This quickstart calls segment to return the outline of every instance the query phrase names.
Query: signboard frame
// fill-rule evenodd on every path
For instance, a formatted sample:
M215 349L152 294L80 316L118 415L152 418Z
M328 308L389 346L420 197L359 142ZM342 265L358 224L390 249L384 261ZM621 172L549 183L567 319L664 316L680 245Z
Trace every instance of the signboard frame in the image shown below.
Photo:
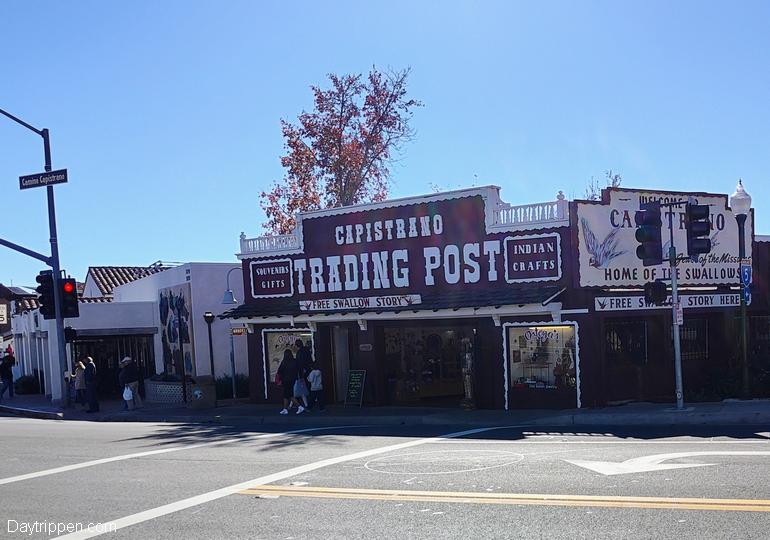
M693 286L736 285L740 280L738 273L738 238L737 223L730 207L727 195L698 192L682 192L628 188L607 188L602 191L602 199L597 201L576 200L571 223L577 254L577 286L584 289L621 288L633 289L656 279L670 279L671 270L664 259L660 265L644 266L633 249L636 244L634 215L643 203L658 201L663 203L686 202L691 199L709 206L713 227L710 238L714 247L708 254L699 255L697 261L685 260L676 268L679 285ZM674 223L674 243L680 255L686 256L686 231L683 205L666 211L663 215L663 226L667 228L669 219ZM747 259L751 259L753 233L754 229L753 211L746 222L747 230L745 244ZM667 252L669 240L663 239L663 251Z
M356 405L360 407L362 406L367 370L360 369L356 370L352 369L348 371L348 379L346 387L346 391L344 405Z
M594 300L594 312L599 313L634 311L664 310L673 308L670 294L665 303L661 305L645 304L643 295L628 295L596 296ZM696 309L734 308L740 305L739 300L741 295L737 292L732 293L679 294L679 302L683 310Z
M509 284L522 284L549 281L559 281L562 277L562 261L561 234L555 233L548 233L514 236L508 236L503 239L502 244L502 249L504 253L505 281ZM555 252L554 256L556 264L555 275L548 275L540 277L518 278L514 278L509 275L512 256L509 252L509 243L530 240L549 240L555 238Z
M251 294L253 299L273 298L290 297L294 296L294 275L293 260L289 258L281 258L279 259L253 260L249 263L249 277L251 288ZM269 294L257 293L255 282L255 267L270 266L274 266L279 263L288 264L288 274L289 288L288 292L281 292L274 294Z

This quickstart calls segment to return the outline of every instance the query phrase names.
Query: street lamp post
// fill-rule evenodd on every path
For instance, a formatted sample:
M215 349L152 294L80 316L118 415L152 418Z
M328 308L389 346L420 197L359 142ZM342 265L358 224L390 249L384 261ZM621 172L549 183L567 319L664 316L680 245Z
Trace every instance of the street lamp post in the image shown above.
M211 311L206 311L203 316L208 328L208 338L210 358L210 368L212 380L215 389L214 398L214 402L216 407L216 382L214 366L213 350L212 331L212 324L215 318L215 316Z
M736 219L738 227L739 255L739 279L742 279L740 268L743 264L746 256L745 249L745 225L748 214L750 210L752 201L751 196L743 189L742 180L739 180L736 190L730 197L730 205ZM747 352L747 328L746 297L743 290L741 290L740 301L740 325L741 347L741 361L742 383L741 393L743 399L750 399L751 395L749 371Z
M226 276L226 290L223 296L222 304L227 305L232 305L237 304L237 300L235 298L233 290L231 289L229 281L231 273L236 270L241 270L241 267L234 267L229 270ZM234 339L231 327L230 332L230 359L231 367L232 389L233 399L237 398L236 389L236 375L234 353Z

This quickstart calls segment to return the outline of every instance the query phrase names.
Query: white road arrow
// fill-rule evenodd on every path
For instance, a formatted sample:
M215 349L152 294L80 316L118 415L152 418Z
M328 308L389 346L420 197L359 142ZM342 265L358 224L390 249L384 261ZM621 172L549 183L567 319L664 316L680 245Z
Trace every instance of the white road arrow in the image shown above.
M714 465L709 463L664 464L665 461L676 459L705 456L770 456L770 451L699 451L697 452L687 452L659 454L630 459L622 462L614 462L583 460L564 460L572 464L586 468L604 475L612 475L637 473Z

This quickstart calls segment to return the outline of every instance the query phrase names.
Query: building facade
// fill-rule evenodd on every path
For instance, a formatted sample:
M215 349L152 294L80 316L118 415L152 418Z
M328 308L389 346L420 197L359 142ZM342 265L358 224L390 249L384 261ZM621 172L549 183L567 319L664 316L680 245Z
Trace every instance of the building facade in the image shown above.
M140 369L141 382L157 374L167 373L181 377L182 370L191 377L212 375L207 324L202 315L208 310L217 316L229 306L222 305L227 273L239 265L231 263L186 263L164 268L120 267L91 267L85 280L84 297L80 298L79 318L65 319L65 326L75 330L75 337L67 345L68 367L77 358L90 355L96 362L98 395L106 399L120 399L123 390L118 383L119 362L125 355L134 358ZM50 376L58 372L58 354L56 340L52 339L55 321L43 319L37 308L15 312L11 321L19 374L35 374L39 379L39 388L57 402L63 397L59 378ZM215 318L211 326L214 370L216 378L231 375L233 363L236 374L247 375L245 338L239 335L230 340L230 323ZM233 278L232 285L236 298L242 298L241 281ZM229 359L232 342L233 362Z
M365 372L363 398L365 404L464 406L486 408L569 408L640 399L673 400L673 357L671 349L671 309L644 305L642 289L645 282L666 277L667 265L644 267L635 256L634 215L641 201L697 199L712 208L712 253L696 261L682 262L678 268L685 310L682 334L685 386L694 400L728 392L734 366L738 291L737 227L725 195L606 189L600 201L567 201L561 193L554 202L514 206L501 201L499 187L488 186L300 214L293 234L240 239L240 253L246 294L244 303L226 314L234 323L247 325L251 396L254 401L279 402L281 390L273 381L284 350L298 338L310 343L324 373L326 400L340 402L345 399L350 371ZM748 216L747 255L766 262L754 267L755 281L750 311L756 336L767 335L767 243L754 241L752 216ZM682 253L685 239L682 208L665 215L674 227L674 243Z

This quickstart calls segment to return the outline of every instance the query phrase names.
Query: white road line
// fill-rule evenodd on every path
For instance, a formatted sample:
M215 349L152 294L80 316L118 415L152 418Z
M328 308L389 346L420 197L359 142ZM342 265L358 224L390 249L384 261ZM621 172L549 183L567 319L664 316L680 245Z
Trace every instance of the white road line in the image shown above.
M114 462L167 453L204 447L208 447L238 442L249 442L254 440L277 437L287 435L326 430L343 429L366 427L365 425L356 425L352 426L339 426L316 428L312 428L282 432L262 434L249 437L232 438L208 442L147 451L110 457L58 467L26 474L0 479L0 485L8 484L31 479Z
M442 438L455 438L497 429L518 428L522 425L479 428L446 434L436 437L425 438L354 453L318 461L243 482L127 516L107 523L104 532L110 532L144 522L231 495L250 487L272 483L322 468L393 451L426 444ZM85 530L57 537L63 539L76 540L91 538L104 533Z
M706 444L710 445L717 444L753 444L770 445L770 440L748 440L726 441L721 440L717 441L687 441L635 440L611 440L607 441L603 440L577 440L575 441L567 440L495 440L473 439L471 440L439 440L434 442L438 444L519 444L546 445L583 444L656 444L662 445L679 444Z

